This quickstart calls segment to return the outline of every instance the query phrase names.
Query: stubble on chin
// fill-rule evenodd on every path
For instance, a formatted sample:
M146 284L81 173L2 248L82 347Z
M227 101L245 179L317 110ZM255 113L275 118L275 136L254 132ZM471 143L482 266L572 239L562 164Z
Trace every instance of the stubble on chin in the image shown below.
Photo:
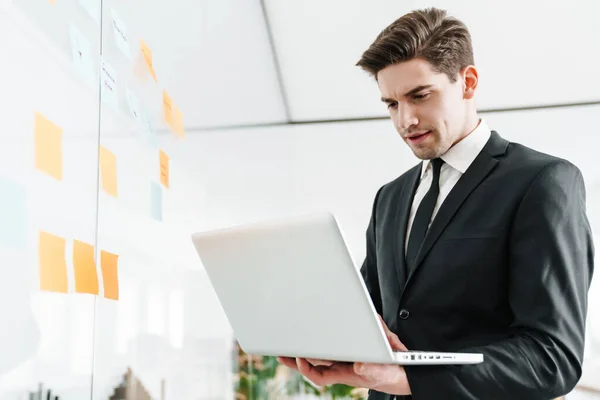
M417 158L424 160L429 160L440 157L443 153L440 151L438 142L434 146L420 147L411 147L411 149Z
M441 157L451 146L447 146L447 144L440 141L438 137L434 137L427 145L419 146L414 146L414 147L409 144L408 139L406 140L407 144L411 149L415 156L421 160L429 160Z

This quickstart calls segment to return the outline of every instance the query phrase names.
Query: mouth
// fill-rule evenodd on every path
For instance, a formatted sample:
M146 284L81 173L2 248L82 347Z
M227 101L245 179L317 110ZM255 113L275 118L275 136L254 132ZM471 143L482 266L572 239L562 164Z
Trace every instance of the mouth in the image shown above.
M418 143L426 139L431 133L431 131L425 131L427 132L417 133L411 134L411 135L407 137L408 141L411 143Z

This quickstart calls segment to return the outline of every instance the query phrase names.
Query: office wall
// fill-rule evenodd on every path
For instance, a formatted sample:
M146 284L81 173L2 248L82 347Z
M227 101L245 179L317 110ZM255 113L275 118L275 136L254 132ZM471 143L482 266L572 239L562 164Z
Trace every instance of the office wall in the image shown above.
M190 146L179 149L177 154L189 169L196 171L205 184L208 205L228 210L229 219L222 223L259 219L272 215L282 215L292 212L309 212L325 208L334 208L350 231L349 236L356 258L363 258L362 228L366 226L375 192L383 184L393 179L418 162L394 130L390 120L371 121L207 131L188 135ZM595 164L594 151L600 143L594 121L599 106L589 106L482 114L491 127L507 138L571 160L582 169L589 193L589 210L592 220L597 220L599 211L593 197L600 189L600 176Z

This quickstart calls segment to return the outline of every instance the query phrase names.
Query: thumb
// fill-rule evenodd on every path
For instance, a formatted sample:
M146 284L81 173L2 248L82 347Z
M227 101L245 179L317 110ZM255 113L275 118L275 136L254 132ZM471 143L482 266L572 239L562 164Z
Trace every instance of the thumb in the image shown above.
M382 315L378 315L378 317L383 328L389 343L394 351L408 351L408 350L405 345L401 342L397 335L390 330L381 316Z
M408 350L405 345L401 342L397 335L392 332L388 332L388 339L393 350L398 351L408 351Z

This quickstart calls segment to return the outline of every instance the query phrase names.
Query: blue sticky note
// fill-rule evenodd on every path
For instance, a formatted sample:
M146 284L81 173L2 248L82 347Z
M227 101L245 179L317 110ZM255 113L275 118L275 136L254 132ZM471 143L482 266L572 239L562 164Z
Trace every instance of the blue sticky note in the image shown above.
M25 189L18 184L0 179L0 245L2 245L19 248L24 248L27 240L27 221L26 198Z
M162 197L162 189L160 185L155 182L151 182L151 216L158 221L162 221L162 210L163 206Z

